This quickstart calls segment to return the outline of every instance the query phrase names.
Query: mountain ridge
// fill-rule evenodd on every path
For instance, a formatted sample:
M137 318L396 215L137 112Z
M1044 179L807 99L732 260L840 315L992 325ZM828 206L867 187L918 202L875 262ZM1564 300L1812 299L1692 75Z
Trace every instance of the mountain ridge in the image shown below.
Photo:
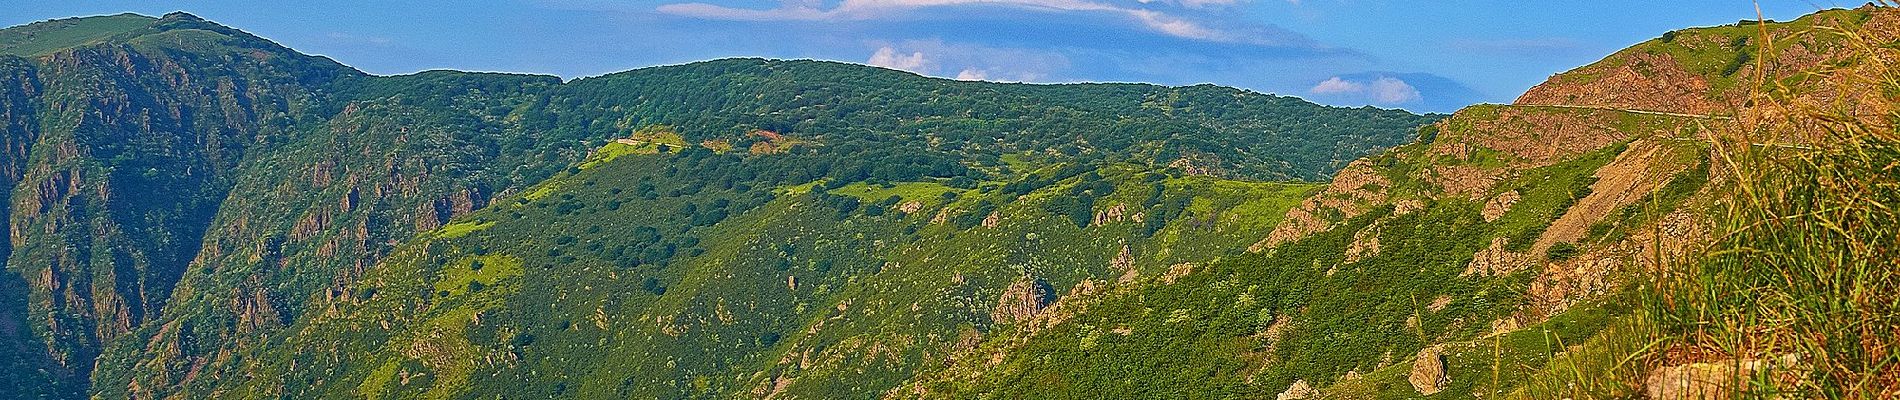
M677 123L686 140L756 146L765 137L791 136L804 141L758 155L714 154L721 164L739 158L753 160L736 173L774 178L724 182L751 196L765 191L755 183L894 181L1015 174L1010 163L1102 160L1162 164L1192 157L1194 168L1267 177L1324 176L1339 151L1351 155L1403 140L1425 116L1390 111L1337 109L1225 89L1095 85L1028 87L926 79L863 66L734 60L698 63L637 74L655 80L695 73L701 81L645 82L622 75L564 82L552 76L438 72L379 77L184 13L173 13L132 26L91 27L106 34L53 43L36 58L6 57L8 133L11 241L4 318L9 391L24 397L170 393L239 365L239 352L261 351L282 328L310 312L303 307L339 292L405 241L564 172L602 141L657 123ZM1353 127L1305 127L1300 116L1312 112L1374 117ZM1342 139L1331 145L1261 132L1324 132ZM1074 130L1111 124L1158 133L1145 136ZM772 89L730 93L709 89L737 79ZM1251 102L1216 117L1197 108L1230 102L1236 96ZM1308 151L1233 152L1249 146L1283 147L1310 144ZM791 109L801 91L831 96ZM1018 151L1045 143L1067 143L1056 152ZM917 102L927 90L938 106L893 108ZM1018 110L1038 96L1046 116ZM1080 119L1113 109L1130 117ZM1097 104L1084 102L1098 96L1137 96ZM1311 158L1261 162L1288 154L1313 154ZM725 110L689 108L701 104L728 104ZM794 65L793 71L771 72L770 65ZM0 36L22 34L19 27L0 30ZM806 84L804 75L832 74Z
M1601 352L1637 318L1643 280L1710 242L1725 169L1717 144L1772 109L1751 105L1764 98L1825 105L1882 95L1820 72L1865 67L1831 31L1865 32L1887 43L1900 37L1900 12L1868 6L1757 26L1677 30L1550 79L1509 105L1476 105L1446 116L1332 107L1226 87L1125 84L1028 85L956 81L846 63L742 58L655 67L566 81L554 76L436 71L378 77L184 14L34 58L0 56L0 175L9 183L7 273L0 280L0 350L10 394L53 398L350 397L956 398L1073 396L1342 398L1635 396L1651 382L1610 382L1590 393L1561 381L1582 353ZM1634 367L1668 367L1691 359L1665 353Z

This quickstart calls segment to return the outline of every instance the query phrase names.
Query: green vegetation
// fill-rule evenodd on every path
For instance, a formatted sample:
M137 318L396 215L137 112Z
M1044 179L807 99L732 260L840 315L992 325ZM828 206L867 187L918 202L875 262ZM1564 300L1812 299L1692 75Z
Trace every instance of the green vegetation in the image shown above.
M1810 106L1793 99L1790 91L1774 90L1756 94L1763 121L1715 143L1725 175L1717 189L1737 199L1717 205L1716 241L1707 253L1674 263L1672 278L1659 280L1649 310L1667 347L1642 354L1651 359L1667 360L1673 351L1702 351L1726 360L1781 360L1791 354L1801 363L1754 371L1755 383L1728 388L1751 397L1787 395L1820 398L1878 398L1900 392L1900 340L1892 332L1900 319L1900 228L1900 189L1900 178L1891 167L1900 161L1900 138L1893 127L1900 114L1890 103L1876 103L1872 113ZM1871 93L1893 93L1900 85L1891 68L1892 44L1851 29L1824 31L1828 37L1850 43L1862 66L1820 72L1829 78L1864 82ZM1778 138L1810 136L1801 146L1761 146Z
M1577 158L1553 165L1524 171L1516 180L1500 185L1500 187L1514 187L1519 196L1518 202L1496 221L1498 236L1509 238L1505 248L1514 251L1528 250L1549 225L1578 201L1589 194L1596 179L1592 174L1627 148L1623 143L1613 146L1591 152Z
M1565 242L1558 242L1546 249L1546 258L1551 261L1564 261L1569 260L1577 256L1580 252L1579 247L1573 243Z
M151 25L155 18L130 13L117 15L73 18L46 21L0 30L0 54L24 57L38 57L64 49L97 42L116 35L122 34Z
M733 59L649 68L567 82L550 76L439 71L376 77L187 14L152 18L129 15L54 21L0 30L0 89L0 112L1 159L12 239L0 285L0 328L0 357L0 393L42 398L856 398L895 397L1058 398L1110 393L1138 398L1269 398L1304 380L1331 398L1412 398L1413 354L1442 348L1450 379L1441 397L1630 398L1651 367L1706 357L1761 359L1801 353L1816 366L1789 388L1826 397L1865 397L1894 392L1894 281L1895 115L1771 114L1809 119L1773 124L1550 106L1475 106L1450 119L1389 110L1336 108L1230 88L1108 84L1035 85L953 81L836 62ZM1667 54L1721 90L1737 86L1794 41L1760 41L1758 26L1674 31L1622 54ZM1602 168L1638 142L1665 147L1647 172L1669 181L1592 225L1581 239L1545 235L1557 220L1591 194ZM1716 249L1687 261L1644 246L1680 215L1720 205ZM1315 185L1362 156L1371 170L1360 187ZM1584 127L1603 148L1545 147L1556 129ZM1812 29L1865 12L1827 12L1775 28ZM1284 244L1264 246L1287 217L1311 228ZM1654 257L1649 264L1598 266L1599 257ZM1500 237L1508 254L1488 254L1489 270L1472 261ZM1812 133L1821 125L1821 145L1771 143ZM1890 73L1851 69L1878 78L1880 94L1896 92ZM1653 265L1674 266L1668 276L1631 276ZM1516 197L1499 216L1487 201ZM1797 103L1774 96L1754 104Z
M626 293L697 298L713 289L680 291L683 279L724 290L724 281L675 269L684 259L720 255L735 260L746 243L733 219L831 233L811 246L856 246L881 250L823 250L838 257L779 256L766 270L810 268L845 280L797 283L826 295L863 289L845 276L882 265L888 248L934 231L921 223L942 212L950 226L976 230L992 212L1038 214L1079 173L1103 170L1084 190L1096 203L1058 205L1071 231L1035 233L1095 258L1113 257L1108 239L1079 234L1120 195L1096 182L1121 186L1136 171L1164 177L1163 166L1187 157L1227 178L1322 180L1349 160L1405 141L1415 128L1438 118L1393 110L1323 107L1300 100L1214 86L1172 87L1131 84L1026 85L952 81L842 63L735 59L644 69L568 82L550 76L432 71L400 76L373 76L186 14L156 18L128 15L53 21L0 30L0 87L13 88L0 97L0 133L20 145L0 159L30 174L6 179L14 197L39 205L10 211L7 220L24 233L9 250L2 325L30 328L7 331L0 353L13 392L50 397L190 397L240 384L214 379L256 372L299 324L351 307L344 300L425 304L438 293L482 307L443 306L415 319L391 347L457 331L491 334L452 325L486 319L496 300L523 296L563 297L530 284L544 277L587 286L599 277L549 274L551 266L577 265L626 277L626 285L592 284ZM1118 227L1194 249L1252 240L1312 185L1235 183L1236 193L1260 197L1199 201L1172 176L1139 184L1144 196L1161 183L1169 211ZM430 272L472 259L468 274L403 278L435 282L402 294L355 287L385 257L410 257L408 242L481 243L482 247L428 255ZM1179 234L1175 220L1240 206L1263 213L1245 222L1197 222L1206 232ZM826 214L833 219L898 219L914 223L842 233L803 219ZM419 378L449 393L482 385L461 375L471 364L442 365L456 373ZM403 378L378 375L348 393L399 393ZM748 335L758 343L777 342L795 330L784 321ZM675 343L650 354L686 354L708 343ZM683 370L709 374L737 365L734 358ZM71 150L72 157L28 157L49 146ZM415 366L395 362L362 364L399 374ZM420 348L363 348L352 351L419 354ZM522 276L502 267L501 256L518 258ZM777 303L820 310L817 298ZM734 384L666 375L720 388ZM915 201L922 211L893 213ZM56 290L68 284L96 290Z
M1564 358L1571 367L1537 374L1517 398L1610 398L1639 396L1655 367L1705 369L1744 367L1741 372L1714 376L1713 394L1731 398L1879 398L1900 391L1893 327L1900 325L1894 294L1900 292L1900 256L1894 249L1900 218L1893 210L1900 187L1890 166L1900 160L1900 141L1891 125L1900 117L1890 103L1869 103L1872 109L1853 112L1807 104L1801 89L1776 85L1748 92L1751 106L1737 111L1751 122L1714 132L1710 159L1677 177L1635 207L1621 211L1620 221L1655 218L1654 204L1675 203L1698 189L1715 194L1712 201L1692 204L1709 208L1713 242L1682 255L1652 254L1666 270L1661 276L1641 282L1635 314L1621 319ZM1814 28L1812 41L1843 43L1845 66L1814 71L1811 78L1860 82L1865 93L1892 93L1900 84L1891 71L1891 45L1866 36L1857 26L1863 19L1843 18L1849 24ZM1621 233L1630 222L1601 229L1619 235L1662 236L1660 230ZM1784 50L1750 42L1757 54L1772 55Z
M1287 210L1315 191L1318 185L1245 182L1178 176L1132 164L1091 168L1055 167L1011 182L1036 182L1031 190L958 190L936 182L857 183L793 193L758 185L744 191L702 184L702 177L723 175L752 161L744 155L688 151L675 154L628 155L556 176L529 195L472 214L438 231L403 247L349 290L365 293L334 302L341 314L309 317L288 328L287 349L262 352L244 369L269 378L225 387L261 395L407 397L507 396L728 397L747 393L774 374L800 377L785 390L803 397L850 398L870 396L905 382L963 332L999 329L989 312L999 290L1021 274L1030 274L1053 287L1068 288L1084 280L1107 283L1130 268L1153 277L1182 262L1207 262L1262 237ZM1101 222L1048 211L1073 193L1091 196ZM1134 216L1152 208L1141 204L1182 204L1153 222ZM976 220L967 226L933 221L938 214ZM818 362L786 364L786 357L816 357ZM1116 262L1124 244L1138 257ZM860 358L873 347L892 358ZM380 365L375 369L354 369L347 365Z

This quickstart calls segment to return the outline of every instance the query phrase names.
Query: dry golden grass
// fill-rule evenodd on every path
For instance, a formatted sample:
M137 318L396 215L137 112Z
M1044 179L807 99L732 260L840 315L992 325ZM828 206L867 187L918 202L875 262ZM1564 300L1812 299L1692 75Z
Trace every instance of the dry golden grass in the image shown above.
M1644 398L1648 378L1659 368L1694 363L1731 367L1717 398L1900 399L1900 210L1900 107L1900 78L1892 68L1900 56L1900 45L1849 27L1817 27L1803 35L1832 35L1843 41L1851 53L1834 55L1846 61L1811 72L1800 89L1780 86L1790 80L1756 78L1754 92L1733 125L1704 130L1715 160L1708 216L1716 237L1705 251L1680 260L1654 260L1667 268L1639 282L1640 310L1574 351L1555 359L1511 397L1521 398ZM1771 368L1731 368L1752 360L1789 360ZM1825 103L1795 93L1831 93ZM1773 37L1756 43L1764 53L1773 48ZM1876 12L1894 12L1894 4L1882 2Z
M1727 198L1712 215L1718 239L1700 259L1678 263L1654 282L1650 311L1663 339L1671 343L1645 354L1651 364L1798 358L1802 362L1781 371L1738 376L1724 389L1742 399L1790 395L1797 398L1900 399L1900 213L1900 131L1894 130L1900 114L1891 101L1900 91L1900 80L1891 68L1900 50L1851 28L1819 27L1810 34L1837 35L1853 53L1840 55L1849 61L1810 73L1821 89L1835 94L1831 103L1793 101L1792 89L1758 78L1749 106L1740 110L1737 127L1713 132L1709 138L1722 171L1718 194ZM1773 37L1759 42L1763 49L1771 48Z

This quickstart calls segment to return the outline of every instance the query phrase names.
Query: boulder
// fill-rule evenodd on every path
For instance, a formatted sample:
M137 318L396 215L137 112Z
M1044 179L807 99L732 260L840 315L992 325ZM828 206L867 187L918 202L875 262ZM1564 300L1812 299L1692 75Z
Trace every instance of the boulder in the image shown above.
M1440 392L1449 385L1450 381L1442 350L1435 346L1421 350L1417 355L1408 379L1414 389L1422 395L1430 395Z
M1297 400L1310 398L1318 395L1318 392L1303 379L1295 381L1288 389L1277 395L1277 400Z
M1734 360L1700 363L1692 363L1655 368L1645 379L1644 388L1646 398L1660 400L1725 400L1737 397L1738 384L1743 385L1750 379L1766 375L1778 385L1785 387L1798 385L1801 375L1808 368L1798 355L1788 354L1777 358L1765 360Z

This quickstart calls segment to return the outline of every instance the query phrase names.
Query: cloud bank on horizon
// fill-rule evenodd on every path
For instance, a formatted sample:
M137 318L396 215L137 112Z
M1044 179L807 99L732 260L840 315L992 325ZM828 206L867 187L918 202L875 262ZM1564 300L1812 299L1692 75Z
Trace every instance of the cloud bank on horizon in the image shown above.
M652 9L657 13L681 18L750 23L844 23L861 24L964 23L973 28L999 23L1064 28L1062 20L1094 21L1093 30L1113 32L1120 40L1078 41L1028 48L994 47L981 37L946 43L942 32L931 38L898 41L866 40L875 47L866 59L847 61L953 79L1011 82L1058 82L1100 80L1138 80L1172 84L1212 82L1305 97L1334 104L1406 108L1418 111L1448 111L1479 100L1474 91L1444 77L1430 77L1453 88L1449 93L1425 93L1399 75L1381 75L1361 82L1326 73L1367 73L1350 69L1378 66L1378 59L1352 50L1329 47L1311 38L1273 25L1225 17L1246 0L1138 0L1123 5L1105 0L842 0L830 3L820 0L782 0L764 7L744 7L703 2L665 3ZM1236 75L1232 82L1215 79L1196 81L1185 72L1204 73L1208 68ZM1076 68L1076 59L1087 60L1087 68ZM1285 90L1304 86L1313 86L1307 90ZM1309 68L1316 63L1329 68Z
M1322 104L1400 108L1423 112L1448 112L1476 102L1505 102L1554 73L1586 64L1616 50L1680 27L1729 23L1754 16L1754 8L1717 0L1688 0L1660 3L1637 0L1606 0L1585 5L1483 0L1445 4L1412 4L1387 0L472 0L450 8L424 2L378 2L347 0L319 5L206 1L180 6L128 0L69 1L23 0L0 24L13 25L51 18L133 11L155 16L178 8L376 73L404 73L437 68L548 73L569 77L589 76L648 66L736 56L821 59L854 62L949 79L1044 83L1089 81L1144 82L1172 85L1210 83L1305 98ZM1808 2L1768 1L1762 5L1771 18L1787 19L1815 10ZM1629 13L1634 6L1650 12Z

